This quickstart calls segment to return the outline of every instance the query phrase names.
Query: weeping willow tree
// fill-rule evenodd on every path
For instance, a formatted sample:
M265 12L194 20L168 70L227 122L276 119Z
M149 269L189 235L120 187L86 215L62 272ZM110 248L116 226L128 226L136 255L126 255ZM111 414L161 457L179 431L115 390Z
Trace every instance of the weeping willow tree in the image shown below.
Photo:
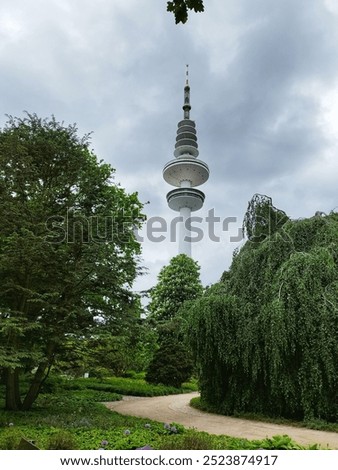
M221 412L228 414L236 412L255 412L301 419L320 418L335 422L338 417L338 214L332 213L327 216L317 216L307 219L291 221L280 210L273 219L279 222L269 226L265 221L258 227L262 220L253 213L245 215L244 226L249 220L251 233L258 233L260 241L248 240L239 253L235 255L231 266L220 282L207 290L204 295L189 305L187 333L193 349L200 379L201 399ZM249 204L248 211L262 213L272 201L262 196L257 204ZM264 226L269 233L261 237ZM277 210L270 209L275 216Z

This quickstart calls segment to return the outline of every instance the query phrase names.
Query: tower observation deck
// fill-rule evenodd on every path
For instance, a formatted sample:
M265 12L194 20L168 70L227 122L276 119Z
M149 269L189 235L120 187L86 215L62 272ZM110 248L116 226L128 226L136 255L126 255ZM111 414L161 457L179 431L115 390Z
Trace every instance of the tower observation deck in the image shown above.
M168 204L171 209L180 213L181 220L179 226L180 230L179 235L179 254L185 254L191 257L191 244L190 223L191 212L197 211L202 208L204 202L205 196L203 192L195 188L201 185L207 181L209 177L209 169L206 163L198 159L199 152L198 147L195 122L190 119L190 89L188 71L187 65L185 88L184 89L183 119L178 124L177 134L174 154L174 159L169 161L164 167L163 172L163 177L166 182L177 188L172 190L167 193L167 200Z

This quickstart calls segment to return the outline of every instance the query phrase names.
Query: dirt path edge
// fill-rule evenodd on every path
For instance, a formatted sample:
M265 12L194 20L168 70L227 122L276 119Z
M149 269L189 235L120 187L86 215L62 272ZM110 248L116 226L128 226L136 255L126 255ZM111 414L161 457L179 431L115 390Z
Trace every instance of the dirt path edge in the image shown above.
M320 431L257 421L253 421L219 415L203 412L193 408L189 405L192 398L199 396L197 392L192 393L148 398L126 396L120 401L104 403L109 409L121 414L145 418L165 423L178 423L190 428L218 435L222 434L234 437L253 439L262 439L276 435L288 435L299 444L306 445L319 444L322 449L338 449L338 433L332 432Z

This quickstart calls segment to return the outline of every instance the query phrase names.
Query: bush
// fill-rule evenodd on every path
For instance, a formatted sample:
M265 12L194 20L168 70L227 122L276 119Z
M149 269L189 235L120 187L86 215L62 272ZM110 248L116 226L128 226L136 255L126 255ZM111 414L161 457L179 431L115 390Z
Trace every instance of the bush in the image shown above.
M158 350L156 351L147 371L146 380L151 383L160 384L176 387L181 387L182 383L188 380L192 374L193 364L190 356L185 346L173 337L168 337L167 339L162 341Z
M122 376L123 378L138 379L144 379L145 377L145 372L139 372L132 370L127 370Z

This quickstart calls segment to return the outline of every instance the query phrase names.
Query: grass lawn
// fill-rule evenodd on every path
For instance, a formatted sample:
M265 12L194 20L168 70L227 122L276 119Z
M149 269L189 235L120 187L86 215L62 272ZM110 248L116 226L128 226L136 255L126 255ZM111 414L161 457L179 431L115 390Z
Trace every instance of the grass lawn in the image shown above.
M120 415L107 409L101 402L121 399L121 394L151 396L185 392L197 389L194 383L186 384L180 389L150 385L141 379L110 378L102 380L90 379L62 380L55 378L48 383L30 412L10 412L0 409L0 449L17 449L21 437L34 441L40 449L97 449L101 448L123 450L133 449L148 445L155 449L214 449L294 449L302 448L285 436L276 436L271 439L252 441L225 436L216 436L192 430L187 430L177 423L156 422L144 419ZM3 387L0 393L3 399Z

